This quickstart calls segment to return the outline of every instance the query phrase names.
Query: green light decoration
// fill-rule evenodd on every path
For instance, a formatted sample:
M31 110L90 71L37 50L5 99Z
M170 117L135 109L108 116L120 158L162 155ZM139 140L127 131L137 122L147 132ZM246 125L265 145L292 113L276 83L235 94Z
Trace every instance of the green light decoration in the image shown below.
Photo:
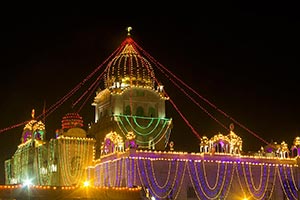
M156 131L159 125L160 125L160 121L163 119L161 118L153 118L150 120L154 121L156 119L156 125L155 123L154 127L150 127L151 124L150 123L145 127L140 128L141 126L137 124L136 118L142 118L137 116L122 115L118 115L117 117L120 122L125 129L127 129L126 128L122 119L123 118L125 118L126 122L135 133L142 136L146 136L151 134L155 131ZM166 119L163 123L162 128L164 128L169 121L167 120ZM133 118L133 120L134 124L133 125L130 119ZM146 119L148 118L143 118ZM134 125L136 126L133 126Z
M159 129L161 130L156 134L154 138L150 139L152 140L152 145L154 145L158 143L166 134L167 136L169 131L170 132L169 126L163 126L167 128L163 129ZM119 125L121 124L118 121L117 123L119 128L124 136L131 130L128 130L124 124ZM142 140L136 139L136 141L139 145L141 147L147 147L149 143L149 140L144 141ZM163 134L162 135L163 130L165 130ZM145 146L142 144L146 144L146 146Z
M142 117L138 116L122 115L114 115L117 119L118 128L119 128L124 136L126 136L128 132L132 131L136 134L142 136L140 137L146 138L147 136L152 137L151 140L152 145L155 145L165 137L169 135L168 133L172 130L170 129L171 123L171 119L164 118ZM138 143L140 147L148 147L149 143L149 139L141 140L137 138L136 137L136 142ZM141 125L142 120L145 124L146 125ZM140 121L139 123L137 122Z
M150 118L149 122L150 121L147 126L143 126L139 125L138 121L137 123L137 118L149 119L149 118L144 117L132 116L133 119L135 124L136 125L141 129L146 129L150 127L155 119L154 118ZM159 123L161 118L158 118L157 123ZM128 120L127 116L126 119L127 120Z

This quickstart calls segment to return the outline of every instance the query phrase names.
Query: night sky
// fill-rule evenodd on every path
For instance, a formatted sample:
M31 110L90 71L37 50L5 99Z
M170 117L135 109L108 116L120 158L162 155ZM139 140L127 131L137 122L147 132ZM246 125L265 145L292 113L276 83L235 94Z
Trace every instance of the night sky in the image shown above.
M41 114L44 106L48 107L54 104L85 78L109 56L121 43L126 37L126 27L133 26L131 34L134 41L159 62L213 104L267 142L275 141L279 143L285 141L290 147L295 137L300 136L299 77L299 22L295 8L291 5L264 5L258 6L228 5L222 9L202 9L201 14L179 15L149 16L82 15L75 11L69 15L53 14L40 12L35 14L9 15L1 16L0 59L1 70L0 130L31 119L31 110L35 108L37 116ZM162 77L161 81L170 97L201 136L205 135L211 137L217 133L228 134L226 130L190 101L172 84ZM167 117L173 119L174 125L171 138L175 143L175 150L198 151L198 139L186 125L172 106L167 101ZM20 142L23 125L0 133L0 181L4 184L4 161L12 156ZM46 118L47 139L53 138L57 129L61 128L61 119L68 112L73 112L71 104L81 95L76 93L77 97L71 98ZM266 144L252 134L235 124L235 133L243 138L243 151L256 151ZM94 94L80 112L85 121L85 126L94 120L94 110L91 105ZM196 100L220 121L227 126L232 122L200 99Z

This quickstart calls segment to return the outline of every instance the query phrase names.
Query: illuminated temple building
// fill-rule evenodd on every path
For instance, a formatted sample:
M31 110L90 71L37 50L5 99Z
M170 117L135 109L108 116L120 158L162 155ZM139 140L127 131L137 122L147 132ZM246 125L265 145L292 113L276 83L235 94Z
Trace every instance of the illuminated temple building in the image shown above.
M141 198L164 199L264 199L299 199L300 177L300 137L295 138L293 144L289 146L284 142L267 145L251 155L243 153L242 147L243 141L234 131L234 124L230 125L228 133L218 133L210 138L203 136L199 142L199 152L184 152L176 150L170 137L173 126L172 118L166 117L165 102L169 100L165 92L166 88L157 81L153 67L154 58L144 56L144 52L132 38L129 34L106 65L104 80L105 89L97 91L92 104L95 109L95 121L89 125L88 130L83 130L83 120L78 113L68 113L62 119L61 129L56 132L56 137L49 141L45 140L46 129L44 123L34 118L24 127L21 142L12 158L5 162L6 184L22 184L24 180L30 178L33 185L52 186L79 186L85 181L89 181L93 187L115 187L142 188Z

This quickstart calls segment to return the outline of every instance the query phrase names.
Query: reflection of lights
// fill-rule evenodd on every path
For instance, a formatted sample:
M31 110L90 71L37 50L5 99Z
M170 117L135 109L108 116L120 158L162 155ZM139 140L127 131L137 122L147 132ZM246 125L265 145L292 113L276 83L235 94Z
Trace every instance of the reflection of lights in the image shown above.
M155 197L154 198L152 195L151 200L156 200Z
M83 184L84 187L86 187L90 186L90 182L89 181L85 181Z
M249 198L245 197L241 200L249 200L247 199Z
M28 186L32 185L32 181L30 179L26 179L23 184L23 186Z

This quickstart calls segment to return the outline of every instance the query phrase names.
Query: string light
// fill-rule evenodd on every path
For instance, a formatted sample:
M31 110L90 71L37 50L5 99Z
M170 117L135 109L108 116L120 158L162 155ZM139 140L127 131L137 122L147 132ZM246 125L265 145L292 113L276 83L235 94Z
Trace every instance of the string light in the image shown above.
M137 43L133 41L134 45L144 53L147 57L149 59L157 65L154 66L157 66L159 70L160 68L158 67L160 67L167 72L180 83L183 85L195 94L201 99L205 102L210 106L219 112L227 118L231 120L245 130L253 135L257 138L264 142L266 144L270 144L262 138L257 134L252 131L248 128L236 120L232 117L227 114L223 111L201 95L192 88L185 83L169 70L165 67L159 62L154 59L153 57L140 47ZM187 125L191 127L191 126L188 122ZM195 132L192 127L193 134ZM221 125L225 128L226 130L226 126ZM198 101L193 100L194 103ZM212 115L208 115L211 116L212 118ZM222 123L217 122L220 124ZM173 80L172 82L174 83ZM208 114L207 111L206 113ZM199 138L198 135L197 137ZM169 77L168 75L167 77ZM197 103L196 105L198 105ZM186 121L185 119L184 121Z
M261 199L265 197L266 197L267 193L270 188L268 188L269 185L273 185L275 184L270 184L270 176L271 177L275 177L275 168L268 165L261 166L260 167L261 173L260 171L260 176L255 176L256 178L259 177L260 183L258 187L255 186L255 183L253 179L254 175L251 170L251 165L254 165L251 163L241 163L237 165L237 169L239 169L238 173L242 173L241 176L244 177L244 181L248 190L252 197L254 197L257 199ZM272 178L271 180L275 181L276 179ZM268 172L266 175L266 167ZM242 170L242 172L239 171ZM273 171L270 170L272 169Z
M150 135L153 137L152 140L152 144L155 145L159 143L168 133L170 131L170 126L172 125L171 120L164 120L164 122L160 127L159 129L157 128L151 130L155 131L155 136L154 134ZM122 134L126 137L127 133L130 132L130 129L124 124L122 120L116 120L118 127ZM137 138L136 141L140 148L148 148L149 143L148 139L146 140L142 140ZM144 130L145 134L144 134L141 132L138 131L134 133L137 133L144 137L148 134ZM130 121L129 121L130 123L128 123L129 127L132 126ZM117 114L116 116L118 116Z
M293 199L296 200L298 199L298 195L297 192L299 189L295 184L290 182L293 182L289 180L292 180L288 177L287 176L286 169L287 168L281 165L276 169L278 170L279 178L281 185L284 190L285 194L289 199Z
M107 168L100 174L106 174L102 184L108 183L118 185L120 179L132 179L131 183L140 185L147 187L152 195L157 198L166 198L170 192L167 188L173 188L173 194L177 196L182 185L178 183L184 181L187 174L195 190L196 194L199 199L209 199L226 198L230 193L234 178L239 183L241 190L241 196L250 196L255 199L269 198L273 194L277 176L280 178L282 187L286 195L293 199L293 195L297 198L297 188L296 181L292 179L293 173L292 168L297 166L282 164L273 164L273 158L268 158L270 162L257 163L250 158L245 156L240 157L238 162L229 155L221 160L215 159L215 156L211 156L212 160L202 157L196 157L201 160L189 158L190 154L171 152L140 151L132 155L137 157L126 157L122 164L112 160L109 160L96 166L96 168L100 166ZM163 164L166 173L156 172L156 166L162 166L159 164ZM216 174L215 178L211 177L212 170ZM137 172L139 183L136 182L135 175ZM287 186L285 180L291 180ZM217 167L217 170L212 169L212 166ZM281 175L277 172L280 167ZM186 154L186 158L181 156ZM131 181L126 180L126 184ZM184 170L187 166L188 171ZM177 183L173 181L177 179Z
M101 157L99 161L92 160L94 141L87 138L80 138L59 136L56 140L51 140L49 148L58 150L58 169L44 166L44 150L37 145L37 159L33 162L37 173L37 183L43 185L33 187L48 189L46 184L50 184L51 170L61 172L62 176L63 190L69 190L77 188L71 186L87 179L91 180L96 176L94 185L114 188L123 185L141 185L148 188L151 194L157 198L166 198L172 193L176 199L179 195L187 173L197 196L200 199L209 199L226 198L232 186L233 177L237 177L244 196L249 193L254 199L271 198L277 175L286 196L291 199L298 199L298 190L292 167L296 167L285 163L293 163L297 161L284 157L288 151L286 143L282 143L280 149L281 158L285 159L281 164L280 158L264 158L252 156L244 157L240 155L241 139L230 132L229 136L218 135L211 140L215 144L221 140L229 143L229 150L225 148L225 152L220 151L210 157L206 157L208 152L200 154L188 154L184 152L138 151L132 154L121 149L117 151L113 150L106 155ZM119 54L108 65L104 71L112 75L105 79L111 90L110 95L122 94L134 88L146 88L150 90L154 89L154 81L158 82L154 75L151 64L143 57L139 53L134 41L129 37L118 50ZM118 127L126 138L130 128L136 134L143 137L151 135L155 145L159 142L169 133L172 120L163 118L141 118L123 115L114 115L117 119ZM12 161L16 172L16 177L9 177L16 178L19 183L29 170L28 162L33 143L40 145L35 139L31 138L20 144ZM55 104L47 110L47 116L53 112L80 88L93 75L89 76ZM164 91L161 97L169 100L183 119L189 126L198 139L202 139L197 132ZM96 83L103 77L103 72L89 88L73 105L79 103L87 94L95 89ZM122 143L121 138L113 132L106 139L110 139L115 144ZM114 78L122 75L126 87L120 83L113 88L111 84L117 83ZM155 170L156 164L166 166L164 170L168 172L163 175ZM211 166L217 166L215 178L208 178ZM210 105L242 127L239 123L205 99ZM135 139L142 147L146 147L147 139ZM181 88L190 99L205 111L207 111ZM125 66L124 71L120 71L121 63L128 63L128 70ZM144 120L145 125L141 125L137 120ZM49 155L48 160L53 160L55 156ZM88 167L86 172L84 167L95 164L95 166ZM257 163L256 158L261 158L261 163ZM272 194L268 194L270 184ZM99 70L103 64L96 69ZM137 74L133 75L134 70ZM67 128L66 124L62 125ZM207 112L211 117L215 118Z

